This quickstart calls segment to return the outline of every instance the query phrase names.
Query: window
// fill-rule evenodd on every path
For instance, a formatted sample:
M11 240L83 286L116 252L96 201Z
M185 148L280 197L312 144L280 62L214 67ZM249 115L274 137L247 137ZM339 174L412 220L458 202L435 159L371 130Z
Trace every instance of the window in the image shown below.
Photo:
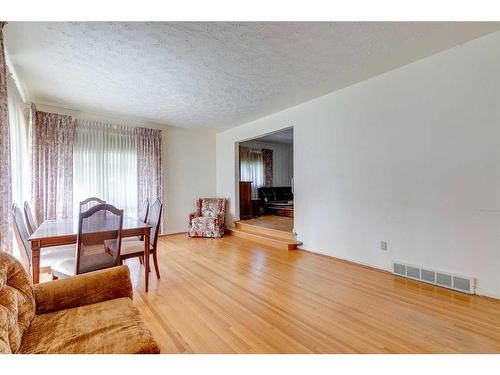
M265 180L265 174L264 165L263 154L262 150L240 146L240 181L252 181L252 198L258 198L257 188L264 186Z
M24 201L30 201L30 184L29 169L30 171L28 148L28 118L29 114L28 109L20 95L16 83L13 78L9 74L8 85L8 103L11 149L12 197L12 201L20 207L23 206Z
M73 159L73 195L74 213L79 212L79 202L89 197L98 197L115 206L124 209L125 215L136 216L138 204L137 199L137 151L136 136L132 127L105 124L89 121L77 120L76 132Z

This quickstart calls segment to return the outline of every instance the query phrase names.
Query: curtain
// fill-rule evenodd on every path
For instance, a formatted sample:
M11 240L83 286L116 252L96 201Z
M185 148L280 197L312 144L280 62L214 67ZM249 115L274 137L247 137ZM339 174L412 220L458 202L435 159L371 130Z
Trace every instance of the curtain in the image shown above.
M137 139L134 128L84 120L76 120L76 130L73 159L74 183L73 199L75 213L79 210L79 202L89 197L98 197L115 206L124 210L125 215L137 217L138 206L137 183Z
M11 214L10 214L12 203L11 180L11 166L10 143L10 135L7 90L7 69L6 65L4 44L3 37L3 28L7 22L0 22L0 251L12 253L12 243Z
M28 142L29 108L24 102L20 94L16 82L9 73L8 84L8 103L10 128L11 146L12 201L22 208L24 201L30 201L30 186Z
M163 201L162 162L162 134L161 130L145 128L135 128L137 139L137 200L142 203L147 197L151 203L157 198ZM159 229L163 234L163 225L164 219Z
M33 105L32 138L32 201L34 205L34 214L39 223L49 219L72 217L73 209L72 205L73 177L73 148L75 132L75 122L71 116L36 111Z
M262 150L240 146L240 181L252 181L252 198L258 198L258 188L264 186L265 180L263 154Z
M267 149L262 149L264 168L264 185L267 187L272 187L273 185L273 150Z

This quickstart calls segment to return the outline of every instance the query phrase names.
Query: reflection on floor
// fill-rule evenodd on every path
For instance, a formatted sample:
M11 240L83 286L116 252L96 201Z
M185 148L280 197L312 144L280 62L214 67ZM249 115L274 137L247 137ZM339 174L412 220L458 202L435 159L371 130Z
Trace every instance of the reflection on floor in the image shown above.
M258 226L266 228L278 230L292 233L294 225L294 219L289 217L280 216L272 215L265 215L257 218L241 221L247 224Z
M135 259L126 263L130 266L134 285L134 301L165 353L457 353L500 353L500 301L467 295L331 258L302 251L280 251L230 236L219 239L190 238L185 234L162 237L159 242L160 281L151 273L150 292L144 293L144 269Z
M151 275L149 293L144 292L144 268L135 258L125 262L129 268L134 289L134 302L162 349L163 353L500 353L500 301L461 293L398 277L391 274L336 259L301 251L286 252L250 243L234 236L225 236L221 239L190 238L184 233L159 238L158 245L161 279L157 280L153 271Z

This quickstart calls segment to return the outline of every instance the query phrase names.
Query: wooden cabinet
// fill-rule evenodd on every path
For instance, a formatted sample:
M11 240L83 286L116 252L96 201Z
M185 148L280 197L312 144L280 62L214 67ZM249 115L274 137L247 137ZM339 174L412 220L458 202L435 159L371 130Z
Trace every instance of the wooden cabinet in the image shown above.
M257 217L261 216L262 212L262 203L260 199L252 199L252 213L253 217Z
M240 201L240 220L252 219L252 193L251 186L252 182L248 181L240 181L239 189Z

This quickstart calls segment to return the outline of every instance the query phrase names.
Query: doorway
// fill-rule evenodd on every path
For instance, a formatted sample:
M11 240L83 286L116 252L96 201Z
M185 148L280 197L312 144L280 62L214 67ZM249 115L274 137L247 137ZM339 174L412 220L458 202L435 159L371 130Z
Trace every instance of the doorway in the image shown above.
M294 178L294 138L293 127L282 130L239 143L239 163L238 167L239 201L239 213L240 221L245 221L245 223L265 228L293 233L295 212L294 203L294 190L293 186Z

